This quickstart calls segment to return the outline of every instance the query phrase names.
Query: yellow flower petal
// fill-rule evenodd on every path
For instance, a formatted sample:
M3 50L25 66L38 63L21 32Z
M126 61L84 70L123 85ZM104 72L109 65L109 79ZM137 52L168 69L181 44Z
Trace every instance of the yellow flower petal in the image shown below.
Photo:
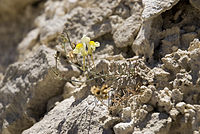
M76 46L77 49L80 49L84 47L82 43L78 43Z
M95 45L95 42L94 41L90 41L89 43L91 46Z

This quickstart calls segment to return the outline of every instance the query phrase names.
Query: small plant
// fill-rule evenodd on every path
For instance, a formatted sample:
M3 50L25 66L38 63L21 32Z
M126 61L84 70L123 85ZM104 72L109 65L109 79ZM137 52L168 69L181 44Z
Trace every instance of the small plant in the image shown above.
M67 58L67 62L76 63L73 65L75 65L80 68L87 77L88 78L84 81L76 81L79 82L86 83L90 88L91 86L91 94L95 96L102 104L107 106L109 110L112 115L118 115L118 114L122 109L124 107L128 106L127 104L129 99L134 95L138 94L139 89L141 85L141 79L137 73L137 66L138 64L137 59L134 63L128 60L127 60L122 64L120 64L116 63L109 66L107 71L104 70L96 72L96 67L94 63L94 59L93 54L95 52L96 48L100 46L100 42L91 41L90 38L84 35L81 39L81 41L76 44L72 43L71 42L67 32L61 34L60 39L61 44L64 50L66 58ZM58 50L55 55L56 64L56 68L57 70L59 57L61 54ZM68 52L66 50L66 45L67 41L70 45L72 50ZM63 78L64 79L62 75L54 71L54 72L58 78L62 79ZM107 105L102 101L107 100L108 100L108 104ZM92 61L93 65L94 66L90 66L90 60ZM78 55L82 57L78 58ZM80 61L78 60L82 60L82 64ZM75 61L77 62L72 62ZM87 62L88 64L85 63Z

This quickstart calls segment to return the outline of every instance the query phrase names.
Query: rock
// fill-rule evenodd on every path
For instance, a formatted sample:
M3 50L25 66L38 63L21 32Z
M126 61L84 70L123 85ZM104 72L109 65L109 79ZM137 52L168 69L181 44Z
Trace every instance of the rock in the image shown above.
M167 54L168 55L164 55L166 56L161 59L164 64L163 66L165 66L163 67L169 70L173 70L172 71L177 73L178 71L179 73L180 68L180 64L179 66L178 61L175 60L172 56L173 55Z
M65 81L58 79L52 78L53 74L52 70L55 65L54 55L55 51L44 46L41 46L34 55L28 58L23 62L18 62L14 64L9 67L2 82L0 86L0 103L2 103L5 109L0 115L1 120L4 120L3 124L0 125L1 130L4 125L2 132L19 133L23 130L31 126L36 121L38 121L41 116L45 113L46 109L46 105L48 101L53 97L62 93L62 88L64 85ZM66 73L66 79L74 76L78 76L80 72L78 69L74 69L72 66L71 69L66 69L57 73Z
M153 72L154 76L155 79L159 81L160 80L164 81L168 81L170 73L168 72L167 72L161 68L156 67L151 70Z
M42 43L47 44L47 42L52 40L55 39L56 35L57 37L59 33L61 33L64 28L64 24L65 24L64 18L62 19L55 19L47 21L44 25L41 26L40 31L40 39Z
M128 121L132 120L131 119L131 108L129 107L125 107L127 108L123 108L122 111L122 120L127 122Z
M27 5L22 1L21 9L15 9L9 12L0 12L0 44L2 44L0 51L1 56L0 61L0 71L4 70L10 63L20 59L20 61L10 66L5 74L0 74L0 133L5 134L10 134L27 133L135 133L157 133L161 134L174 133L194 133L200 130L199 94L200 80L200 49L199 40L194 38L200 37L199 18L199 11L196 7L194 0L187 1L171 0L125 0L84 0L80 1L76 0L49 0L41 7L39 1L29 1ZM89 69L90 71L82 72L77 68L77 64L82 63L82 57L78 56L78 62L71 64L64 59L65 53L58 39L58 35L63 31L68 33L72 42L76 44L80 41L81 37L85 34L91 38L91 40L98 41L101 45L94 54L94 63L97 69ZM106 83L111 89L108 93L108 100L97 101L95 97L91 95L90 90L91 86L101 86ZM56 70L54 57L55 51L48 48L49 47L56 49L62 53ZM1 11L8 7L6 4L12 2L3 0L3 4ZM67 52L71 48L67 40ZM37 12L42 14L35 19ZM102 74L109 77L97 77ZM22 40L26 33L29 33L26 37ZM20 3L14 0L13 4ZM12 14L17 16L9 18ZM39 46L44 43L47 47L44 46ZM17 59L17 53L19 53L19 59Z
M122 120L118 117L112 117L108 116L108 117L104 122L103 128L106 130L110 130L108 129L115 127L113 126L117 124Z
M64 87L63 96L64 99L69 98L71 96L72 96L73 91L77 88L72 84L73 83L67 82Z
M56 96L48 100L47 104L47 108L46 109L48 113L51 109L52 109L63 99L61 95L57 95L59 96Z
M133 134L142 134L146 133L151 134L155 133L168 134L170 132L170 128L171 126L172 120L167 114L163 113L154 113L150 114L146 117L144 121L135 126L134 129Z
M117 8L121 0L117 1L114 1L110 2L104 1L100 3L95 3L98 4L94 7L95 6L89 6L86 8L79 7L75 8L66 16L66 20L65 25L66 29L69 33L70 37L72 41L77 43L81 38L83 34L87 34L92 39L97 38L101 36L111 32L112 31L111 22L108 18L112 13L115 8ZM90 14L89 16L87 15Z
M188 51L194 51L192 50L196 49L200 48L200 43L199 39L197 39L195 38L190 44L189 49L188 47Z
M18 55L19 53L17 47L19 42L20 43L21 42L26 34L33 29L34 29L34 20L41 12L41 8L40 6L42 2L38 2L33 0L23 1L25 0L19 1L20 0L9 1L11 0L6 1L2 0L0 6L0 36L0 41L1 47L0 51L1 55L0 62L0 71L1 73L5 73L5 71L10 64L13 63L18 60ZM37 3L37 7L32 6L36 3Z
M173 47L175 47L179 48L180 46L180 28L178 27L172 27L172 28L164 30L161 33L161 38L164 38L160 41L162 42L161 48L163 53L163 55L171 53L175 50L177 49L172 50Z
M160 90L160 92L158 96L159 97L158 102L158 106L164 107L162 108L167 112L169 112L171 109L173 105L171 101L171 95L172 93L167 87L162 90Z
M179 89L173 89L172 92L172 99L175 103L179 102L183 100L183 93L181 93Z
M113 37L114 41L116 45L116 47L120 47L119 48L123 47L127 47L127 46L132 44L140 28L142 23L141 14L141 10L142 6L141 3L137 5L140 5L136 7L138 8L138 11L132 14L132 16L131 16L125 20L122 24L118 26L118 29L114 32Z
M26 37L21 41L23 42L20 42L17 49L18 49L18 51L21 55L19 56L22 56L18 58L21 59L23 58L25 53L29 50L32 49L32 48L35 44L38 38L39 34L39 29L37 28L33 30L28 33Z
M108 108L103 105L94 105L94 99L96 99L92 96L89 96L80 102L76 102L74 97L71 97L61 102L45 116L42 120L35 124L30 128L22 132L24 133L21 134L32 134L39 133L37 134L50 133L89 133L87 132L94 133L101 133L104 131L101 127L102 123L101 124L99 120L104 117L108 113L107 109Z
M182 45L187 48L188 48L189 45L191 41L192 41L197 37L197 33L195 32L189 32L191 33L186 33L182 35L181 40Z
M143 95L141 95L137 98L139 99L141 103L145 103L149 102L150 98L151 100L152 94L152 90L144 86L142 86L141 85L140 90L144 90L145 91L141 94Z
M132 47L132 51L138 56L143 56L144 54L145 58L149 58L151 59L154 52L154 44L149 42L149 39L151 35L151 33L150 33L152 29L151 27L152 21L150 20L151 21L147 21L143 23L136 38L133 42Z
M185 26L184 25L183 30L188 33L190 32L194 32L196 30L196 26L194 25L188 25L190 26Z
M11 1L7 0L9 1L2 1L3 5L2 3L0 7L1 11L1 14L0 12L1 17L5 12L8 16L9 14L11 18L11 16L13 17L28 5L32 3L34 3L34 2L33 0L23 1L13 0L15 1ZM10 17L6 16L2 16L6 18L6 19ZM16 6L17 5L19 6Z
M120 28L120 26L124 21L120 16L116 15L113 15L109 17L112 29L111 33L113 33L111 34L115 33L118 28L119 26Z
M119 123L115 125L113 129L114 129L115 134L123 134L121 133L125 134L128 134L132 132L133 130L133 122L128 122L130 123Z
M180 103L176 104L176 108L180 113L184 114L184 112L186 105L184 102L178 102Z
M144 6L145 4L144 9L142 13L142 16L145 21L156 17L167 10L171 9L171 8L179 2L179 0L163 0L165 1L155 0L150 1L148 0L143 0Z
M189 0L190 4L197 9L200 10L200 1L196 0Z
M176 118L180 112L175 108L173 108L169 111L170 117L174 120L176 120Z
M154 108L150 105L148 104L144 104L142 107L143 109L149 112L153 111Z
M103 72L108 73L109 71L110 62L108 60L102 59L103 60L99 60L97 64L96 62L96 67L95 71L98 73Z
M148 111L144 109L138 109L137 108L136 113L134 113L138 121L139 122L143 122L147 115L148 115Z
M44 117L42 120L35 124L30 128L22 132L24 134L32 134L36 133L40 134L45 133L55 133L61 131L63 125L66 121L66 116L70 114L70 111L72 106L75 101L74 97L69 97L71 98L66 99L59 104L46 115Z

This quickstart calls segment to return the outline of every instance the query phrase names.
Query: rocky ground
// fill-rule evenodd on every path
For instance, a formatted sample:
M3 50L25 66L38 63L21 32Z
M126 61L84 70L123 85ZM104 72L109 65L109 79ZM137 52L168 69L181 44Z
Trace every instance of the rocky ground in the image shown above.
M50 0L46 1L22 0L2 0L0 6L0 85L0 133L5 134L68 134L85 133L92 134L96 133L137 134L200 134L200 40L200 2L196 0L79 0ZM69 44L69 41L64 42L66 45L66 54L62 47L61 32L66 38L68 34L72 42L78 43L83 35L87 35L92 40L100 42L100 46L94 54L94 63L96 67L87 65L88 68L84 73L78 63L72 63L70 59L65 57L72 49ZM58 49L61 53L56 69L56 65L55 54ZM103 98L95 91L90 92L94 87L100 91L105 91ZM104 90L106 84L109 91ZM82 56L77 58L81 62Z

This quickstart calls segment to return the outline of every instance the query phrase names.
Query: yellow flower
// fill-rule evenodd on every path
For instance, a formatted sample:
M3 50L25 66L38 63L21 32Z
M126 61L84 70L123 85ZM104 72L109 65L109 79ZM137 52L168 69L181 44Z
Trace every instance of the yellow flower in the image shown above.
M82 56L86 56L87 55L86 46L84 44L80 43L78 43L73 51L73 53L77 54L81 54Z
M85 57L89 54L91 57L91 59L94 65L94 62L92 52L93 52L97 49L95 48L100 46L100 43L98 42L90 41L90 38L85 35L83 35L83 37L81 39L81 43L78 43L73 51L73 53L77 54L81 54L83 57L83 71L85 71ZM86 51L86 46L87 48L88 51Z
M100 43L98 42L90 41L88 47L88 54L90 54L91 56L92 52L93 52L97 49L95 48L100 46Z

